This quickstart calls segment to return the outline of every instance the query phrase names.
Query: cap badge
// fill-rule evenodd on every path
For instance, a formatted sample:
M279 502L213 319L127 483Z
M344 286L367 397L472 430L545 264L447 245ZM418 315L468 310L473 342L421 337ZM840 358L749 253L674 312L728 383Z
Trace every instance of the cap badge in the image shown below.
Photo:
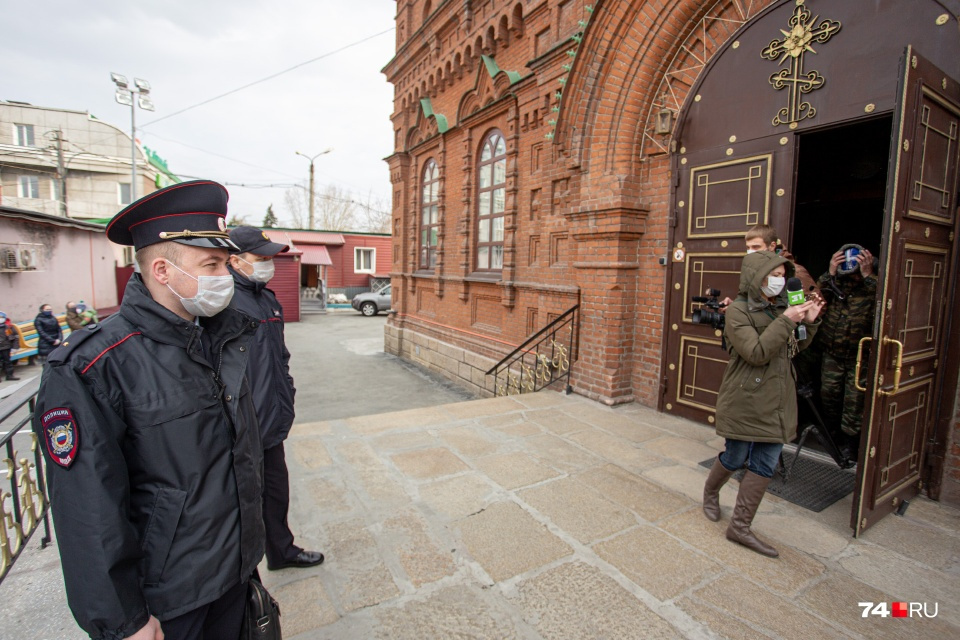
M222 231L226 231L227 227L224 217L219 217L218 220L218 226L221 232Z
M270 239L268 235L263 231L261 231L261 234L265 240L270 241Z

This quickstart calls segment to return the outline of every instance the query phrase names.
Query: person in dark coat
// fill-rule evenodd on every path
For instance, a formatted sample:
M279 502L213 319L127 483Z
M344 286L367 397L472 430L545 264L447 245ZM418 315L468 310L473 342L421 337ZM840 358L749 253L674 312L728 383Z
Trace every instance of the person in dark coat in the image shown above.
M226 266L230 244L225 228L227 193L221 185L204 180L178 184L145 196L119 213L107 226L107 237L115 243L136 246L140 271L128 281L119 313L74 333L47 359L32 425L44 449L47 483L69 605L79 625L94 639L236 640L240 635L248 581L263 556L261 449L258 424L246 375L248 347L260 323L228 307L234 284Z
M293 424L295 388L289 369L290 354L285 345L283 310L274 293L267 285L274 275L274 255L290 250L286 244L274 243L262 230L249 226L240 226L230 231L230 239L238 248L232 251L228 267L234 279L235 293L231 306L258 320L261 326L250 346L248 372L255 406L259 420L264 462L263 516L266 534L266 556L269 570L291 567L306 567L318 565L325 560L321 552L305 550L295 544L287 520L289 508L289 476L285 461L284 442Z
M42 362L56 348L60 345L63 338L63 333L58 320L53 314L51 305L47 304L42 304L39 309L39 314L35 317L34 324L38 337L37 348L39 357Z
M10 357L12 348L19 344L18 336L14 327L4 312L0 312L0 369L5 373L7 381L15 381L21 379L14 374L14 367Z

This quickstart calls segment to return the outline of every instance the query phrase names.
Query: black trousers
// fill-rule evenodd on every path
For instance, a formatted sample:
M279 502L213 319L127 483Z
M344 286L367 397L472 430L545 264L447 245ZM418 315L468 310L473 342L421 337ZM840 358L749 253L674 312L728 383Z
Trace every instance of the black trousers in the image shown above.
M268 566L275 566L295 559L302 549L294 544L294 537L289 528L287 520L289 505L289 476L286 464L283 443L265 450L263 458L264 478L262 511L265 528L266 540L265 550Z
M217 600L173 619L160 622L165 640L239 640L245 609L248 582L243 582L233 587Z
M11 349L7 348L8 349L0 349L0 367L8 379L14 375L14 367L12 362L10 359Z

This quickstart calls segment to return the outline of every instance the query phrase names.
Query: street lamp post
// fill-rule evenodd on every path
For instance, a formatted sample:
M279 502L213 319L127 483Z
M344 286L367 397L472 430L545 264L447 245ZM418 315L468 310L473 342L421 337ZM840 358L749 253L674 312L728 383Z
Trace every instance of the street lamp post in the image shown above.
M154 111L155 107L150 97L150 91L151 87L148 81L138 78L134 78L135 89L129 86L126 76L111 72L111 78L116 86L115 98L118 103L130 106L131 110L131 152L132 170L131 193L131 203L137 200L136 184L137 180L135 109L133 96L137 94L137 102L142 110Z
M309 202L308 206L309 216L308 229L313 229L314 225L314 160L319 156L324 155L333 151L333 148L329 148L313 156L308 156L298 151L294 153L308 159L310 163L309 176Z

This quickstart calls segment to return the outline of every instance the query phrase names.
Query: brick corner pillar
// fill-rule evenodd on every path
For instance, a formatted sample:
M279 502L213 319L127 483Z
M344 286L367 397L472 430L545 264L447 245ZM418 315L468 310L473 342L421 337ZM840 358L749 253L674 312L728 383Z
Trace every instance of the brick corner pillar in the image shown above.
M576 244L575 277L581 293L579 353L573 385L578 393L610 405L635 401L632 386L632 376L639 275L639 242L646 229L647 209L616 207L608 209L570 214L572 234Z

